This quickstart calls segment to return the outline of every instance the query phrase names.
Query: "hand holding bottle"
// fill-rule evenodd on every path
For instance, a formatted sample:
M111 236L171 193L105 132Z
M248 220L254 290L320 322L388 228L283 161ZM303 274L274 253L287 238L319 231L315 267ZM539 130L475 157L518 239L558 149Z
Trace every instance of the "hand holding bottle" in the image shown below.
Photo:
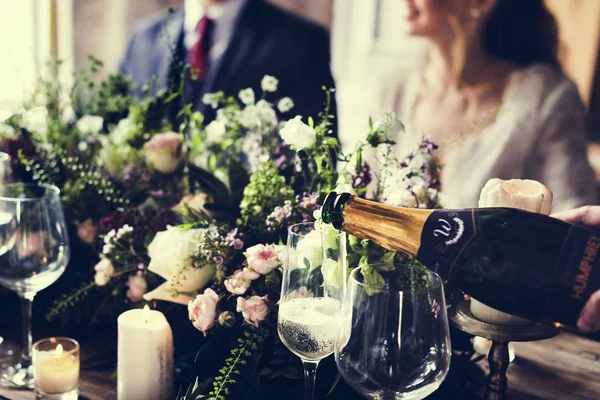
M600 291L596 291L590 298L581 312L577 325L581 331L590 333L600 330ZM554 214L553 217L575 224L582 224L600 228L600 206L585 206L577 209L562 212Z

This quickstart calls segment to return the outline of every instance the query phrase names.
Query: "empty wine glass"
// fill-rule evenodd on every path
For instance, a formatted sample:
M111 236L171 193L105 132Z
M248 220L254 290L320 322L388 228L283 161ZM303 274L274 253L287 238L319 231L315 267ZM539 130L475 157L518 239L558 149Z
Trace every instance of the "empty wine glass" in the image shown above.
M346 235L326 225L311 223L292 225L288 230L288 235L278 319L278 330L280 338L287 348L302 359L305 373L305 400L314 399L314 388L317 368L320 361L333 353L335 340L338 333L343 296L345 291L346 249Z
M0 383L4 386L27 388L34 388L34 381L31 366L31 308L33 299L36 293L54 283L63 273L69 259L69 248L67 231L58 189L54 186L32 184L16 183L0 186L0 285L16 292L22 300L23 326L23 344L19 361L0 370Z
M414 263L403 263L374 265L364 269L356 268L351 272L342 312L342 324L335 348L336 364L343 379L360 394L370 399L423 399L437 389L444 379L449 369L451 354L448 323L442 281L439 276Z

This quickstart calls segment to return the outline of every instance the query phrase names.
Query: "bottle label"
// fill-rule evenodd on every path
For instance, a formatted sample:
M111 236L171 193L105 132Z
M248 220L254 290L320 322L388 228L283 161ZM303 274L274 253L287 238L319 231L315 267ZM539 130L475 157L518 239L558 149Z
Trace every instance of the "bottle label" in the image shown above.
M575 325L581 310L592 293L600 287L600 236L591 230L581 226L572 226L563 243L558 262L559 267L556 281L558 292L549 296L544 314L569 325Z
M461 255L478 233L478 227L476 223L475 213L475 209L458 211L452 210L436 210L430 215L424 225L421 241L420 251L417 255L418 259L445 279L452 280L452 275L455 264ZM485 211L478 210L477 212L480 218Z

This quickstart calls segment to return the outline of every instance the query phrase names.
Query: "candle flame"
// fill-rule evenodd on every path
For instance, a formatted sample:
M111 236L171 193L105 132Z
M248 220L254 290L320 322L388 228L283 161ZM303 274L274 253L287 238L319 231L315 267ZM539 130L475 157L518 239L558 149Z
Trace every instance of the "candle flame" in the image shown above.
M564 325L560 323L556 322L555 321L554 325L556 328L560 328L559 329L564 327Z
M55 351L55 355L57 356L61 356L63 353L63 348L62 344L58 344Z
M148 305L145 305L143 309L143 315L146 323L147 323L150 316L150 310Z

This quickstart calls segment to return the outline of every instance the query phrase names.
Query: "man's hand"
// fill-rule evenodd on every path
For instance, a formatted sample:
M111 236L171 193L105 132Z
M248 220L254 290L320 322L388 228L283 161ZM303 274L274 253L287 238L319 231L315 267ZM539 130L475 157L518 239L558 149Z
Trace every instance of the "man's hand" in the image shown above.
M591 333L600 330L600 289L592 295L581 312L579 318L577 325L579 329L583 332ZM582 224L595 227L600 227L600 206L586 206L576 209L553 214L552 216L570 223L577 224Z

